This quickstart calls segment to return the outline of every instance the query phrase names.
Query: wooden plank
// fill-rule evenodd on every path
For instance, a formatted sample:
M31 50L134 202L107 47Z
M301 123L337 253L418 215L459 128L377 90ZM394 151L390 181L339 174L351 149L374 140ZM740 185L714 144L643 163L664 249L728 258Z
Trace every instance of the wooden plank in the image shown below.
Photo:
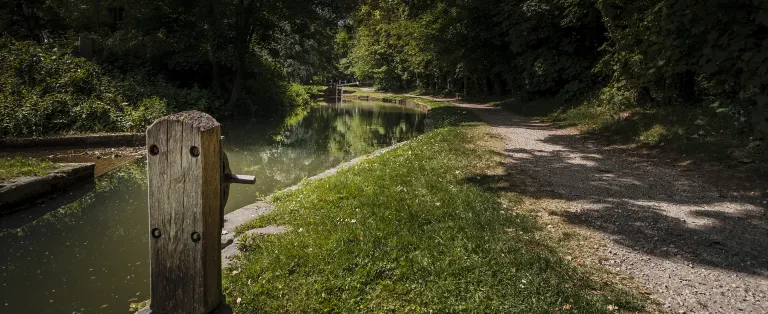
M203 132L201 146L202 169L201 176L206 180L202 187L201 196L203 212L203 233L202 242L204 261L204 289L206 294L204 295L207 313L211 312L220 303L224 301L221 297L221 230L223 224L221 202L221 175L222 171L221 150L221 129L217 127Z
M147 156L148 178L148 199L149 215L150 253L151 259L150 272L151 278L157 278L161 273L161 269L166 268L159 265L160 261L154 258L163 232L168 230L159 229L168 225L166 212L157 209L164 207L167 202L168 194L167 186L168 178L168 152L167 121L159 120L149 127L147 133L147 142L148 152ZM161 291L152 287L151 290L151 299L163 304L164 296L160 294Z
M203 251L199 242L194 241L192 236L194 232L202 234L202 218L203 212L201 191L204 184L199 154L200 150L201 135L199 129L192 124L179 121L181 138L179 139L182 143L179 148L181 165L179 179L184 185L176 185L178 189L172 198L180 207L175 208L178 217L175 222L180 228L177 248L182 248L177 257L182 264L180 273L181 281L186 283L184 294L180 300L184 300L184 304L173 308L175 310L179 308L184 309L183 313L210 313L206 311L203 296L203 268L202 257ZM193 151L196 147L197 156L193 155Z

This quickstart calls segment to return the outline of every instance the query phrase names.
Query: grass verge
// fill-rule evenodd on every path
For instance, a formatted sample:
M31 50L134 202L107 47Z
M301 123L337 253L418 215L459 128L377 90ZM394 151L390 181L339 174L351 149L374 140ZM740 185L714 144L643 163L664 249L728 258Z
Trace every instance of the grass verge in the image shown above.
M344 91L345 95L350 94L357 96L370 96L382 98L387 98L397 100L402 100L411 98L412 97L405 96L400 94L386 93L375 91L371 91L367 89L360 87L344 87Z
M290 225L294 231L281 235L249 238L242 244L243 256L225 272L225 291L239 313L300 312L304 313L333 312L347 313L374 312L422 313L433 312L521 313L643 311L643 299L594 279L590 273L563 258L533 215L519 211L524 202L520 194L495 192L478 183L478 179L499 167L497 149L500 139L488 134L489 129L465 110L440 103L425 101L435 107L431 113L436 129L399 148L340 171L334 176L312 182L297 190L272 196L275 211L249 224L251 228L269 225Z
M741 129L737 127L729 113L720 111L715 108L700 106L661 106L635 107L622 104L627 102L594 97L566 102L553 97L526 101L515 99L493 99L487 103L505 108L521 115L541 117L563 127L577 127L581 133L603 141L612 145L632 145L660 149L664 151L685 156L696 156L718 161L748 161L753 159L768 160L762 143L752 139Z
M47 161L30 158L15 157L13 158L0 158L0 182L10 180L17 177L30 176L41 176L46 175L57 168L57 164Z

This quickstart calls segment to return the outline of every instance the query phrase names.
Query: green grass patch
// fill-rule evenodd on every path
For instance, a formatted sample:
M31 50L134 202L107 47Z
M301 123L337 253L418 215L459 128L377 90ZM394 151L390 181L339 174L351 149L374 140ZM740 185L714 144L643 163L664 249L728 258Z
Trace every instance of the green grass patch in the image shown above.
M400 94L396 94L365 90L363 87L344 87L344 94L351 94L357 96L368 96L398 100L408 99L410 97Z
M435 313L471 312L476 313L548 313L559 310L586 313L609 312L614 306L627 312L643 309L640 299L603 285L562 257L532 216L513 210L523 198L514 196L502 202L500 194L477 184L477 179L498 166L494 146L485 143L499 140L487 135L488 128L463 109L425 101L435 107L431 113L437 129L385 154L367 160L327 178L312 182L297 190L274 195L275 210L247 226L289 225L294 231L282 235L250 238L240 247L245 251L238 261L225 272L225 291L239 313L358 313L362 312Z
M6 181L17 177L30 176L43 176L58 168L56 164L51 162L37 159L29 158L16 157L14 158L0 158L0 181Z
M328 86L322 85L299 85L303 88L304 88L307 94L317 96L321 96L325 94L325 90L329 87Z
M698 155L716 159L730 159L729 151L735 148L746 148L749 144L748 137L741 130L735 129L731 117L707 108L660 107L623 109L615 106L587 102L582 105L550 114L547 118L562 126L577 126L583 133L600 138L611 144L635 144L643 146L667 148L683 154Z
M638 107L633 105L631 99L626 99L608 90L599 95L571 101L564 101L555 97L531 100L511 99L490 99L486 102L526 116L540 117L562 127L577 127L583 133L605 141L610 144L634 144L651 147L662 147L673 152L715 159L727 159L731 150L755 146L751 150L753 155L759 155L762 146L751 145L749 135L735 123L732 115L728 112L705 106L701 104L688 106L654 106Z

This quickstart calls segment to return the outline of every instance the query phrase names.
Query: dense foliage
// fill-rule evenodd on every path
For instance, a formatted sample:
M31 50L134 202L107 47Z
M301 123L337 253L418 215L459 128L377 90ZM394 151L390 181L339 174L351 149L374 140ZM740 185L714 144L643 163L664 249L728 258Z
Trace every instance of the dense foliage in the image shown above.
M759 0L727 1L658 0L626 1L549 0L395 1L364 1L352 17L353 43L345 63L347 70L383 89L419 90L441 93L466 93L472 95L506 95L524 100L554 97L561 100L586 102L593 107L602 107L615 114L635 108L688 108L690 113L699 125L717 125L708 129L698 128L687 136L726 132L753 144L768 134L768 2Z
M41 134L66 131L138 130L157 113L196 107L218 114L276 114L303 96L303 91L285 82L324 83L329 79L353 76L386 90L421 90L435 93L503 96L531 106L541 99L557 99L563 108L581 107L566 116L565 120L587 119L600 130L632 129L633 138L647 138L652 129L660 140L675 138L680 142L712 143L727 139L737 147L759 150L768 133L768 3L760 0L652 0L630 1L606 0L422 0L418 1L238 0L182 1L116 0L69 1L59 0L13 1L0 9L0 32L2 36L2 94L4 118L0 136ZM669 118L670 125L659 126L657 118Z
M5 1L0 11L0 60L2 68L0 92L0 136L41 135L60 132L133 131L143 129L148 121L166 112L187 109L201 109L218 115L274 115L307 98L303 90L291 85L332 74L335 69L335 50L333 45L338 24L348 11L347 4L321 0L304 1L286 0L277 1L243 0L182 1L178 0L150 1L101 0L85 1L46 0L18 1Z
M0 64L4 70L0 75L0 113L0 135L39 135L56 132L140 131L155 118L167 113L172 109L192 108L206 110L205 105L211 103L212 94L197 88L179 89L162 80L143 77L136 75L123 75L105 72L95 63L82 58L73 57L66 46L45 46L30 42L18 42L5 38L0 40Z

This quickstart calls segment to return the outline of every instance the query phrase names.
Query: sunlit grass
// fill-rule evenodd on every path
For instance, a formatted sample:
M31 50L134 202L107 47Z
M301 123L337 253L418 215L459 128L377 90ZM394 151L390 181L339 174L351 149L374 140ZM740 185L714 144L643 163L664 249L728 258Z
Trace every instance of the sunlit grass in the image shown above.
M729 158L727 152L734 148L743 148L749 145L749 137L744 135L744 130L738 129L728 113L720 112L712 108L696 105L689 106L659 105L640 107L622 100L607 100L596 97L565 101L553 97L533 100L522 100L514 98L488 101L491 104L499 106L521 115L536 117L549 121L560 127L576 127L584 134L594 136L612 144L634 144L646 146L663 147L676 153L698 155L715 159Z
M487 128L463 109L428 101L434 107L432 114L438 129L422 136L399 148L341 171L333 176L309 183L301 189L272 196L276 208L272 213L250 224L250 228L268 225L290 225L293 231L282 235L249 238L242 247L245 252L240 261L225 272L225 291L239 313L358 313L362 312L435 313L471 312L476 313L548 313L559 310L587 313L607 312L615 308L627 311L643 309L640 301L631 295L622 293L593 280L588 274L560 256L555 246L547 239L535 218L514 209L522 203L519 197L507 197L503 203L498 193L487 189L475 180L497 165L493 149L487 143L500 139L487 136Z
M57 164L47 161L30 158L15 157L13 158L0 158L0 181L8 180L13 178L27 176L41 176L49 173L57 168Z

